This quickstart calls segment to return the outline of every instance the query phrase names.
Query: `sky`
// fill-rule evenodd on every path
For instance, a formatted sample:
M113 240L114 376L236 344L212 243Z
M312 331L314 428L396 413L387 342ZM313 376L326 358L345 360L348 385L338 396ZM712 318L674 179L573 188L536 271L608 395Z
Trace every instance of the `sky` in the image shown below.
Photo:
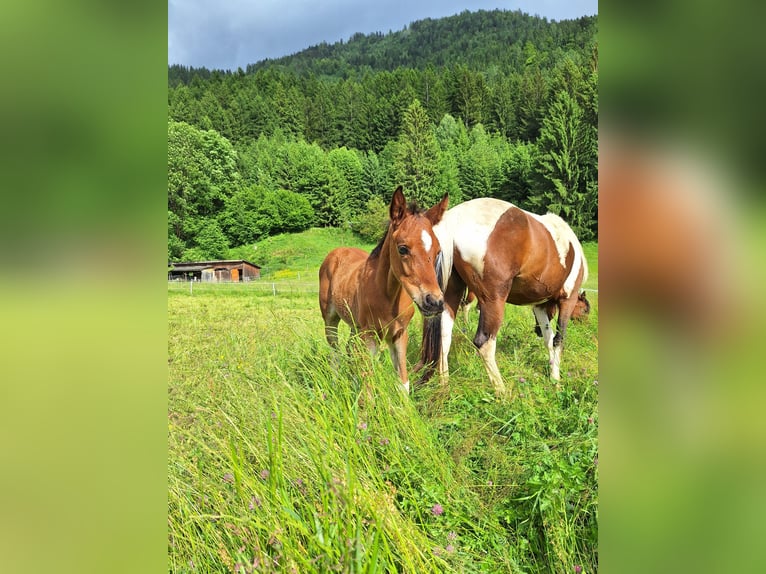
M275 58L295 53L324 41L331 44L342 39L346 42L355 32L365 33L397 31L414 21L426 18L439 18L469 11L500 9L517 10L552 20L561 20L596 14L599 0L320 0L168 0L168 63L196 67L235 70L267 58Z

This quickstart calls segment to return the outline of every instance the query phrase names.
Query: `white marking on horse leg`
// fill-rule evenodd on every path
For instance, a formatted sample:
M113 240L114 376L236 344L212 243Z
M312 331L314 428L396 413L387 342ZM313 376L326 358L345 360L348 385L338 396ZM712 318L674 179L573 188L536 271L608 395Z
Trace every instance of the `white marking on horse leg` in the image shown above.
M560 379L560 365L562 350L562 345L560 344L553 348L552 352L551 369L551 378L557 381L561 380Z
M544 343L549 353L549 364L551 367L551 377L554 378L554 352L554 347L553 343L554 335L553 329L547 315L545 307L533 307L533 311L540 327ZM556 367L556 373L558 373L558 364Z
M536 307L538 306L532 308L541 331L543 340L546 347L549 351L552 351L553 347L554 332L544 307Z
M439 358L439 371L440 377L445 383L449 378L448 357L451 345L452 335L454 320L446 308L442 313L441 326L442 330L441 335L441 354Z
M421 234L421 238L425 248L426 253L430 252L430 251L432 244L432 239L430 235L426 230L422 230Z
M408 379L404 384L403 382L403 387L406 394L410 394L410 382Z
M496 337L490 337L478 350L483 361L489 377L495 391L496 396L500 397L506 394L506 388L495 360L496 342Z

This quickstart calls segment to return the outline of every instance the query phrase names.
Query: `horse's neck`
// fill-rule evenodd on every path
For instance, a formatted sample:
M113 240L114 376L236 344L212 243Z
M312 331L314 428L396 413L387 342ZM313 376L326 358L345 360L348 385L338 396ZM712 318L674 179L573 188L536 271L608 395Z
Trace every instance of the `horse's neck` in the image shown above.
M377 290L389 300L392 301L402 292L401 283L395 276L391 270L388 240L386 240L382 246L379 256L372 262L373 268L374 280Z

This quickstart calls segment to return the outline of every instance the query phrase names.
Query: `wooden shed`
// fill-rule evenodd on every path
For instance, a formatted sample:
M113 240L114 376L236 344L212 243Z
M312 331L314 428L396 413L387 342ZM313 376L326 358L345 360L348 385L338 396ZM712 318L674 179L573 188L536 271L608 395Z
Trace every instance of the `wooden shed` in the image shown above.
M215 261L169 262L168 280L200 281L207 282L238 282L249 281L260 278L260 266L245 260L219 260Z

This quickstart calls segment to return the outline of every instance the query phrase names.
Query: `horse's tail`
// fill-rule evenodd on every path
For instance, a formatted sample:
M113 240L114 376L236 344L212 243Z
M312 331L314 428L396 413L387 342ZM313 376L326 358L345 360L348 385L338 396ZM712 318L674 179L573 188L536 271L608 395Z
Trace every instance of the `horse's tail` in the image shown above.
M433 375L436 363L439 359L441 348L441 327L442 319L441 315L428 318L424 318L422 343L420 363L423 370L417 384L426 383Z

